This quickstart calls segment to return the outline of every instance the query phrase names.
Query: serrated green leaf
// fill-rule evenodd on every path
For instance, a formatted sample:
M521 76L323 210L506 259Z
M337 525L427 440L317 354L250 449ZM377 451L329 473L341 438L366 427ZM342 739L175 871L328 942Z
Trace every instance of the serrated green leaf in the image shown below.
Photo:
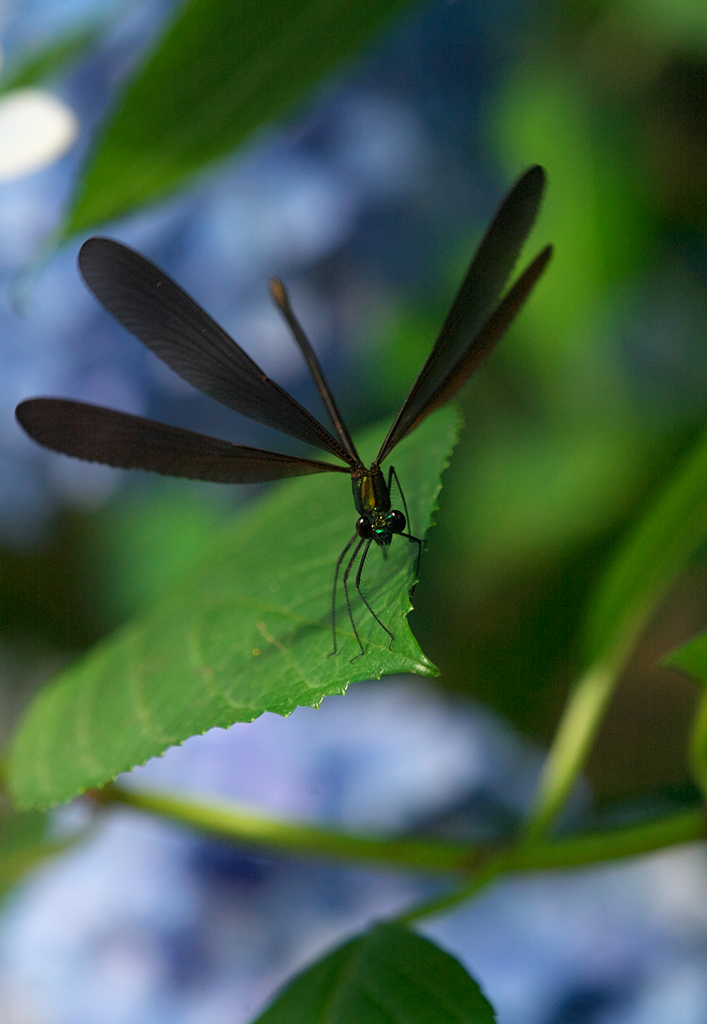
M658 495L619 550L597 593L588 618L585 640L585 663L621 665L659 602L690 559L707 538L707 434L703 436Z
M351 661L359 652L339 593L339 653L331 658L331 586L335 562L352 533L356 517L346 476L324 474L286 483L231 526L200 566L172 588L147 617L118 631L41 691L27 712L13 745L8 766L8 786L19 807L47 807L103 783L192 736L216 726L252 721L267 710L286 716L298 705L317 706L326 695L343 693L349 683L401 671L433 676L437 670L422 653L407 624L417 547L403 538L395 538L384 559L382 549L371 550L364 575L365 595L396 638L390 652L386 635L355 596L355 618L367 654ZM395 450L393 461L405 491L413 531L422 536L430 524L443 471L458 432L459 418L454 408L444 408L431 417ZM374 431L379 445L386 427ZM364 437L361 451L371 448Z
M408 4L410 0L304 0L288 4L273 0L232 4L217 0L190 0L181 10L158 48L136 74L85 170L82 183L67 218L64 238L118 216L174 191L199 169L230 152L256 129L285 112Z
M341 947L296 978L254 1024L495 1024L494 1011L475 982L455 959L428 940L402 927L385 923Z

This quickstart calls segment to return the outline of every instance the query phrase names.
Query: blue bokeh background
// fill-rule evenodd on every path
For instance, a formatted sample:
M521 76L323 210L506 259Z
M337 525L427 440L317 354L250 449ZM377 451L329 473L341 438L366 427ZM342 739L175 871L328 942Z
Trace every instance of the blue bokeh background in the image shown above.
M466 440L457 453L421 587L415 628L444 671L439 688L408 679L361 685L322 706L198 736L122 780L128 785L234 798L284 816L354 829L476 838L506 834L522 819L570 673L573 631L589 578L639 502L705 418L707 371L704 341L706 184L697 167L707 147L698 119L707 35L688 5L470 3L454 0L414 10L284 123L269 129L182 194L105 231L163 265L281 384L316 411L316 399L296 350L268 299L267 277L282 275L354 428L395 409L426 353L474 242L511 179L536 159L548 165L551 192L537 243L558 242L557 275L474 388ZM27 694L70 656L153 597L253 490L155 481L61 458L32 445L15 424L12 409L23 398L46 393L109 405L248 444L274 445L269 433L198 395L110 320L78 279L75 243L51 253L45 244L60 219L90 139L125 76L174 9L170 2L20 1L4 12L0 31L8 58L87 21L105 24L99 44L50 84L81 120L80 142L54 166L0 187L0 558L8 621L0 639L0 692L7 735ZM215 1024L248 1021L289 975L344 937L440 887L439 880L284 859L234 849L122 809L100 817L89 837L30 876L6 901L0 937L0 1019L15 1024ZM702 847L688 847L625 864L501 882L472 905L424 927L478 977L505 1024L702 1024L707 1002L707 867ZM705 587L694 579L655 627L659 641L638 654L610 733L573 800L568 824L586 824L610 802L619 821L695 801L682 751L693 695L688 683L653 669L659 655L704 624ZM82 826L91 811L80 804L55 815L58 834Z

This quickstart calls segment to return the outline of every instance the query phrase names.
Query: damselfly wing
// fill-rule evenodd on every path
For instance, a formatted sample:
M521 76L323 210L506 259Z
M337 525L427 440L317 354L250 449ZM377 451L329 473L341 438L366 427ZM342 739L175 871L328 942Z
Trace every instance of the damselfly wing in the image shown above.
M270 378L220 326L167 275L147 259L120 243L101 237L89 238L81 248L78 262L84 281L107 310L145 345L189 383L231 409L338 458L339 463L296 457L234 444L188 430L86 403L54 398L32 398L19 404L15 414L22 427L37 443L64 454L125 469L142 469L166 475L224 483L253 483L326 472L350 474L357 517L354 533L335 564L332 601L333 654L337 653L336 594L341 575L348 616L361 655L366 653L355 622L349 579L355 570L354 587L362 602L393 644L394 636L372 608L361 587L363 569L372 543L385 549L397 534L417 546L417 568L423 543L406 529L409 519L403 493L392 464L385 475L381 467L399 442L430 414L458 391L502 336L520 310L551 257L551 246L545 246L502 297L503 291L539 209L545 182L544 170L537 165L526 172L506 196L474 256L430 354L389 431L374 462L367 468L360 458L318 360L291 307L282 282L271 281L272 294L302 352L331 421L332 432ZM391 482L397 482L406 512L391 507Z

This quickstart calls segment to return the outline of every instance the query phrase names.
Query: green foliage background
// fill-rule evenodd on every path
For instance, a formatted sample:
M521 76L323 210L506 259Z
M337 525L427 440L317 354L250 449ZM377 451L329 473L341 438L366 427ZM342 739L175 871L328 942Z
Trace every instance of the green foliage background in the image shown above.
M64 662L58 681L40 693L20 729L10 761L12 787L22 806L44 806L95 785L208 727L317 702L353 681L392 671L441 672L440 685L482 700L530 735L548 741L574 678L585 715L565 723L535 804L531 841L552 823L592 741L598 740L588 770L600 801L631 798L692 804L707 787L707 701L694 716L695 698L707 672L707 627L704 540L707 529L707 375L705 265L707 218L707 124L703 114L707 73L707 7L686 0L584 0L529 5L507 48L505 68L487 101L482 128L484 157L510 180L533 162L546 166L550 185L532 247L553 241L557 256L523 316L462 396L468 424L448 474L408 630L409 545L371 566L368 592L396 634L391 655L370 620L362 627L367 656L351 663L357 648L349 634L337 663L326 658L329 569L350 532L348 484L339 478L296 481L255 502L232 524L208 488L161 481L148 493L122 497L96 514L66 514L42 550L0 553L5 735L31 691ZM65 240L201 183L222 158L286 118L293 119L365 64L367 49L416 13L404 0L305 0L293 5L188 0L136 70L94 143L57 236ZM388 1019L413 1024L445 1003L446 1020L491 1022L493 1013L473 981L441 950L397 924L374 929L331 954L297 980L261 1019L355 1021L385 1005ZM445 253L423 294L397 296L353 356L360 420L394 413L429 349L476 237ZM698 837L704 829L698 814L686 811L627 839L616 830L612 851L581 840L518 847L491 871L596 859ZM428 521L457 424L450 408L430 420L395 454L418 530ZM4 811L0 834L0 883L4 887L55 849L41 815ZM101 26L91 26L20 60L0 85L6 89L49 79L100 41Z
M424 652L441 670L440 685L485 701L530 735L547 740L581 658L580 638L590 594L625 531L669 476L702 429L707 408L707 359L703 326L707 303L699 260L679 259L671 239L692 239L695 254L703 253L707 204L707 135L700 98L707 64L707 16L701 4L597 0L532 6L508 49L505 69L483 115L485 155L511 178L532 162L546 166L551 187L533 241L556 243L556 259L522 318L462 397L468 425L447 478L438 531L431 536L411 623ZM215 160L279 117L293 118L316 98L326 75L356 74L356 62L395 15L413 17L413 8L399 3L302 3L284 15L280 5L258 5L259 15L234 39L231 4L191 0L139 70L95 146L62 228L63 235L137 209L211 171ZM66 515L41 551L0 553L7 732L18 708L39 678L157 599L162 590L199 562L223 513L202 488L159 482L148 498L125 497L95 515ZM698 550L688 573L673 587L626 669L589 769L598 793L604 800L669 790L695 796L684 742L697 690L687 677L655 667L664 655L705 628L705 575ZM473 242L471 237L460 252L447 252L426 295L402 296L363 340L355 372L372 410L392 415L431 344ZM639 370L649 362L656 295L679 312L668 330L678 357L663 376L681 368L671 389ZM98 30L89 29L8 71L5 86L41 81L94 42ZM190 77L189 100L175 109L174 68L192 65L204 73ZM674 662L699 675L698 648ZM324 52L320 40L336 26L336 45ZM227 64L236 42L242 47L237 68ZM273 74L284 59L298 74ZM233 104L233 94L258 98L256 102Z

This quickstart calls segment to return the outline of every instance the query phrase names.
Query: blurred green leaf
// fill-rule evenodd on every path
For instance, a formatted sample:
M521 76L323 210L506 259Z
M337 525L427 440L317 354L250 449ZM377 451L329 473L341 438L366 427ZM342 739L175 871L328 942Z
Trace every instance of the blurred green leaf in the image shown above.
M667 656L662 663L667 666L683 670L693 676L703 684L707 686L707 633L703 633Z
M702 0L620 0L618 17L625 18L635 32L661 51L679 49L698 52L707 50L707 8Z
M148 617L119 631L42 691L30 707L16 737L9 763L9 787L19 807L46 807L106 781L193 735L212 728L255 719L266 710L286 715L298 705L317 706L325 695L345 692L348 683L399 671L435 675L436 669L422 653L407 624L416 547L397 537L385 559L381 550L371 550L363 580L367 598L395 636L392 653L382 629L356 599L353 604L366 655L351 661L359 651L339 595L339 655L331 657L331 584L335 562L350 537L355 517L348 480L332 473L284 484L231 526L196 570L173 587ZM445 408L430 418L395 450L394 463L405 488L413 531L422 537L430 522L443 471L456 437L460 418L454 408ZM386 430L380 427L374 437L379 443ZM371 446L364 437L361 450L366 453Z
M48 820L47 815L39 812L17 813L7 809L0 812L0 898L28 871L67 845L65 841L50 840L47 836Z
M182 9L159 46L133 79L87 166L64 229L65 237L121 215L174 191L202 167L230 152L260 126L282 115L399 12L409 6L411 0L303 0L285 6L277 0L232 4L217 0L191 0Z
M540 212L533 237L552 240L556 255L523 318L524 331L519 336L526 372L533 367L548 420L555 431L595 429L605 437L612 431L638 431L631 396L627 391L613 301L627 282L635 283L635 274L643 269L652 242L651 225L642 214L638 181L627 169L625 156L604 138L593 115L591 90L569 63L555 61L549 53L546 61L521 63L499 96L491 127L511 176L520 167L536 161L545 166L548 177L547 197Z
M583 670L566 703L547 758L526 828L527 835L535 838L549 829L560 813L586 761L621 673L638 639L658 605L687 563L707 538L707 434L703 434L697 445L664 485L622 544L595 592L587 620L583 640Z
M586 429L583 424L560 433L524 421L522 431L507 423L469 459L465 474L463 503L453 513L460 542L473 553L478 575L497 581L522 567L537 565L541 560L574 549L620 517L640 483L644 462L643 438L623 430Z
M477 984L454 958L423 937L396 925L384 924L347 943L297 977L254 1024L403 1024L495 1024L494 1011Z
M620 665L632 647L657 605L688 561L707 538L707 435L703 435L691 452L660 491L621 547L600 586L590 609L585 636L585 663Z
M103 25L81 29L67 34L46 45L21 54L8 68L3 68L3 73L0 79L0 92L7 92L13 89L26 88L36 85L61 72L72 62L80 57L88 48L94 44L103 30Z
M678 649L663 660L663 665L686 672L701 683L705 690L698 704L694 718L690 740L689 751L693 777L703 793L707 795L707 633L703 633Z

